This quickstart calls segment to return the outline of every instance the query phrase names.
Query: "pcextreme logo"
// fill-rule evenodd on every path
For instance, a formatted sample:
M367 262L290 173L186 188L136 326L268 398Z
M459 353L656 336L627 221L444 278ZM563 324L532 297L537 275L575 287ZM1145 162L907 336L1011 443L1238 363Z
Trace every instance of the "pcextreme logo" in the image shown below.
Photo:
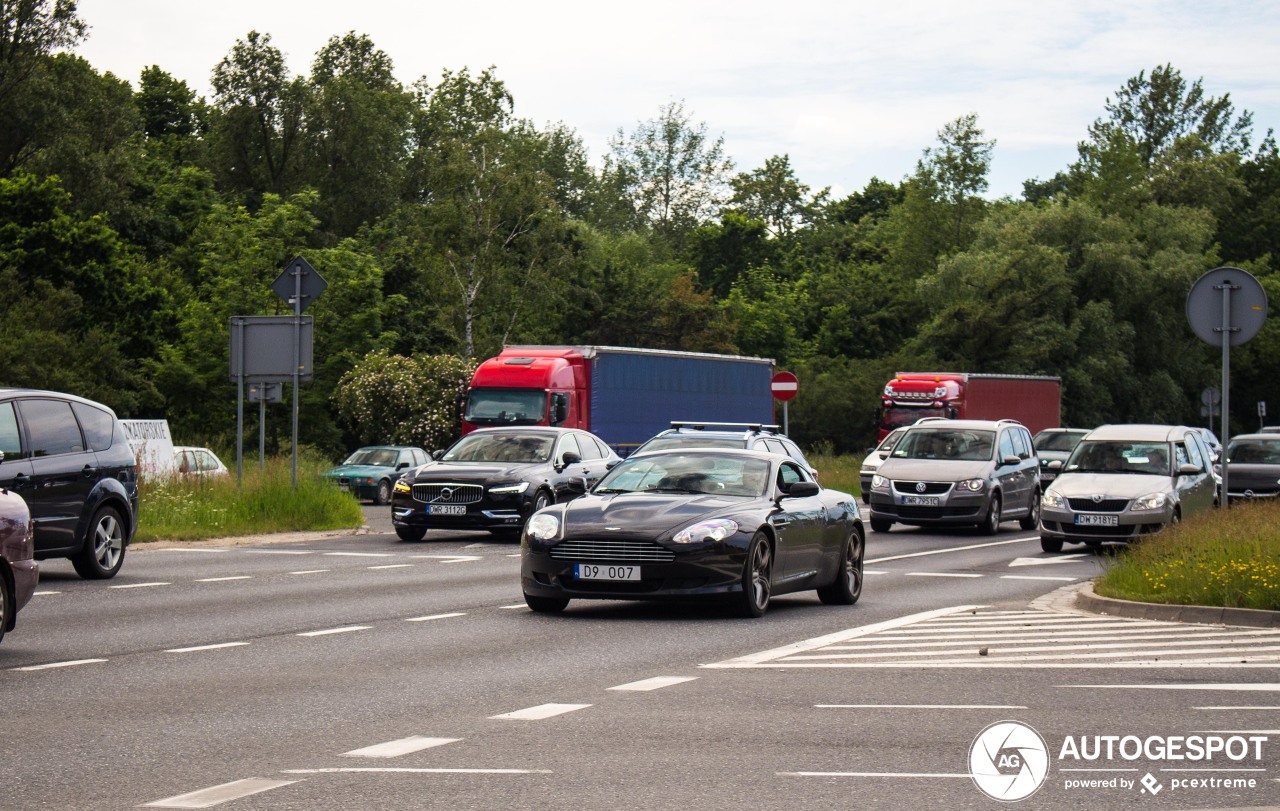
M1001 721L989 725L978 734L971 745L969 756L970 773L975 784L981 791L996 800L1010 802L1026 799L1040 789L1048 776L1049 766L1048 748L1042 736L1030 726L1014 721Z

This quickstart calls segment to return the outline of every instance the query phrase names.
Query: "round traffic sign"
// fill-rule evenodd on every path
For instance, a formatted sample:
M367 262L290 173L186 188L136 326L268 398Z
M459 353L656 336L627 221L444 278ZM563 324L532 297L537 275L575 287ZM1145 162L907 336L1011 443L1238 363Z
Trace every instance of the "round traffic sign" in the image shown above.
M798 379L792 372L777 372L771 379L770 387L774 399L781 401L788 401L796 396L798 389Z
M1211 344L1222 346L1224 334L1229 335L1229 346L1239 346L1256 336L1266 318L1268 305L1266 293L1258 279L1244 270L1233 267L1219 267L1204 274L1195 282L1187 298L1186 307L1187 318L1197 337Z

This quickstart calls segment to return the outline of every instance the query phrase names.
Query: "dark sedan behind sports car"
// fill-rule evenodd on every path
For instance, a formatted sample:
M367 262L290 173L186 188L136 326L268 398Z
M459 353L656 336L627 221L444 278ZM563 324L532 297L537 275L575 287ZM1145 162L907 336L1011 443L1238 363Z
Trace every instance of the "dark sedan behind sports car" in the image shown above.
M517 536L529 516L547 505L575 498L599 481L609 467L621 460L601 439L585 431L540 427L479 428L463 437L443 453L438 461L406 472L394 485L392 497L392 524L398 536L405 541L421 541L429 529L487 530L498 535Z
M14 630L18 612L26 605L33 595L37 585L39 568L34 556L33 524L28 506L20 496L6 489L0 489L0 641L6 632Z
M823 603L849 605L857 601L862 590L865 537L855 497L819 486L805 467L783 455L747 450L704 448L660 451L632 456L617 466L585 497L543 510L531 518L522 537L522 586L528 606L539 613L561 612L572 599L679 599L716 597L730 601L745 617L764 615L773 595L815 589Z
M1280 434L1271 433L1240 434L1230 439L1227 450L1229 495L1230 499L1247 498L1275 498L1280 496Z

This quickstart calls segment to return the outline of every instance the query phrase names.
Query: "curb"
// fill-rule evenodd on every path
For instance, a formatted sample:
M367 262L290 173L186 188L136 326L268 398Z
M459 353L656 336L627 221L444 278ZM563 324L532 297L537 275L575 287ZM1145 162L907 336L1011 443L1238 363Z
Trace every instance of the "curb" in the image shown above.
M1091 581L1084 584L1077 592L1074 606L1094 613L1133 618L1179 622L1270 628L1280 628L1280 611L1238 608L1160 604L1122 600L1096 595Z

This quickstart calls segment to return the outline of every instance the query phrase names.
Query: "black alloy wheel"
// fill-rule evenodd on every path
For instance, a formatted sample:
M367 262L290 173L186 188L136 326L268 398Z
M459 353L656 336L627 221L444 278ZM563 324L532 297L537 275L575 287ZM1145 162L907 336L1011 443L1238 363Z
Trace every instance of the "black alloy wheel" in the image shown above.
M758 618L766 613L771 599L772 583L773 550L767 533L758 530L753 537L749 548L742 578L742 590L739 607L743 616L750 618Z
M999 494L993 494L988 511L984 519L979 525L980 531L986 535L994 535L998 533L1001 521L1001 499Z
M865 541L860 529L854 528L850 532L843 546L841 565L833 582L827 586L818 588L817 593L821 602L828 605L852 605L858 601L862 589L863 579L863 561L865 554Z
M104 506L95 513L91 522L83 545L80 551L72 557L73 568L83 579L108 579L114 577L122 565L125 553L125 529L119 513L114 507Z

